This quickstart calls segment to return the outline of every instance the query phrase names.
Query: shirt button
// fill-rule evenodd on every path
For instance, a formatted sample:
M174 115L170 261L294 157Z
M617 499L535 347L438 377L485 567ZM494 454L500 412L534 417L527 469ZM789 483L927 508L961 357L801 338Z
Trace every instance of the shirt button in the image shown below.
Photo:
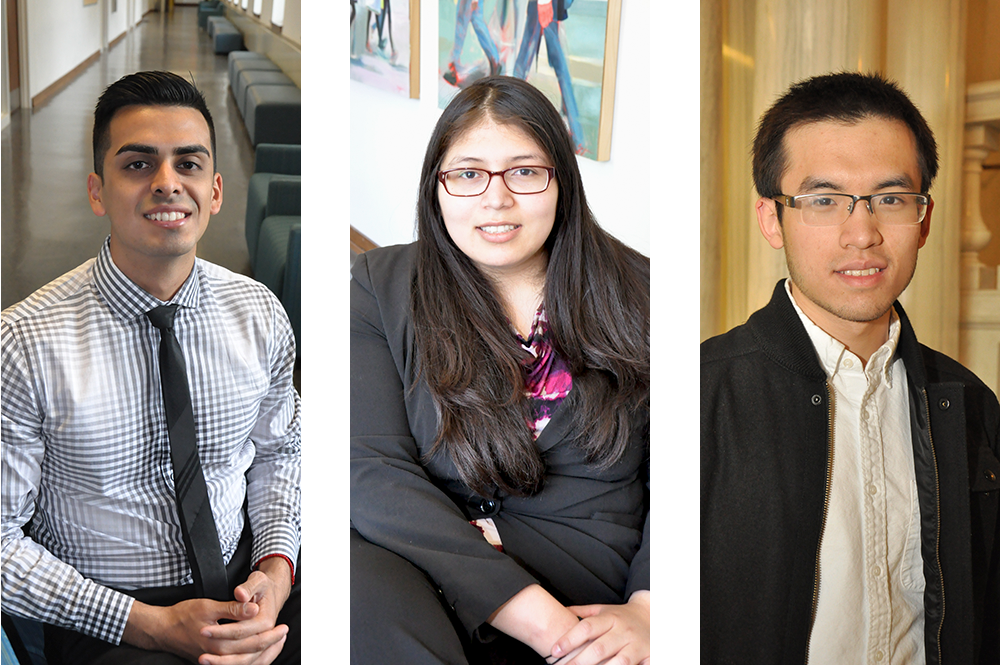
M875 484L870 484L868 488L869 494L873 495L877 494L878 490L878 489Z
M842 363L843 367L850 369L854 366L854 361L850 358L845 358Z
M875 652L875 658L878 662L882 660L884 656L883 652L880 650Z
M873 574L877 577L881 575L881 569L878 565L873 568Z

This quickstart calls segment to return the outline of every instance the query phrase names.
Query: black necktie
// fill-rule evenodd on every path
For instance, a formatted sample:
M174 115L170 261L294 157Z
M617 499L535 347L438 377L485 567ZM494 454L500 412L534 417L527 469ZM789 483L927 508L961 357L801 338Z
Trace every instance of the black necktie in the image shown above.
M208 496L207 488L198 453L194 421L183 354L173 330L173 322L177 305L164 305L146 313L153 325L160 330L159 359L163 400L165 409L174 475L176 496L184 540L192 570L196 596L223 601L230 600L226 573L218 535Z

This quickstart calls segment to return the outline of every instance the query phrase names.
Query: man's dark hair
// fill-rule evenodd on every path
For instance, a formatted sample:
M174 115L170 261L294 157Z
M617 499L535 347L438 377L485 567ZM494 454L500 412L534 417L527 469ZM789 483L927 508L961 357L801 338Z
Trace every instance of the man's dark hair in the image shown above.
M206 121L210 132L213 171L217 171L216 150L216 135L212 118L203 95L192 83L173 73L162 71L144 71L125 76L108 87L99 98L95 110L93 137L94 170L103 180L103 165L105 154L110 148L110 124L117 111L128 106L175 106L192 108L200 112Z
M876 73L843 72L810 78L795 84L765 112L759 123L752 151L752 163L754 184L760 196L770 198L785 193L780 191L780 181L787 166L784 138L790 130L804 124L831 120L852 124L865 119L876 118L901 121L907 125L915 138L922 193L928 193L938 168L937 146L932 132L922 115L906 94L893 82Z

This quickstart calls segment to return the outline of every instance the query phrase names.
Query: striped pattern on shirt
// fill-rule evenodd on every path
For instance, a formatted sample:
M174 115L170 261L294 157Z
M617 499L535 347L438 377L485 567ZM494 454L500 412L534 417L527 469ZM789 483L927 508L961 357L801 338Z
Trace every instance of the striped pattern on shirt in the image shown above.
M99 255L2 313L2 577L4 610L115 642L120 641L132 600L114 590L190 584L191 576L177 511L157 358L159 335L144 313L163 303L139 288L116 268L106 241ZM244 525L244 496L254 536L252 562L274 553L296 561L300 535L300 400L292 384L295 339L281 304L264 285L198 259L193 271L171 302L179 304L174 326L186 360L200 456L225 561L232 557ZM30 537L22 528L33 515Z

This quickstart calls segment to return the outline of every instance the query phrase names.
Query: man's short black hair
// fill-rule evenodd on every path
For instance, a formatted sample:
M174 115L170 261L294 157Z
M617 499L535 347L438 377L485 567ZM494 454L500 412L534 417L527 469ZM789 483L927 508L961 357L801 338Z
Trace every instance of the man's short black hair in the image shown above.
M108 87L99 98L95 110L93 134L94 171L103 179L103 165L105 154L110 148L110 124L117 111L128 106L175 106L192 108L200 112L206 121L210 132L213 171L217 171L216 150L216 136L213 121L204 97L194 84L175 74L164 71L144 71L125 76Z
M753 146L752 159L754 184L760 196L770 198L789 193L780 191L780 181L787 167L787 162L784 138L791 129L804 124L831 120L847 123L855 123L868 118L878 118L901 121L909 127L916 141L917 155L921 178L920 191L927 194L938 169L937 147L932 131L917 108L897 84L876 73L841 72L814 77L795 84L765 112L759 123Z

